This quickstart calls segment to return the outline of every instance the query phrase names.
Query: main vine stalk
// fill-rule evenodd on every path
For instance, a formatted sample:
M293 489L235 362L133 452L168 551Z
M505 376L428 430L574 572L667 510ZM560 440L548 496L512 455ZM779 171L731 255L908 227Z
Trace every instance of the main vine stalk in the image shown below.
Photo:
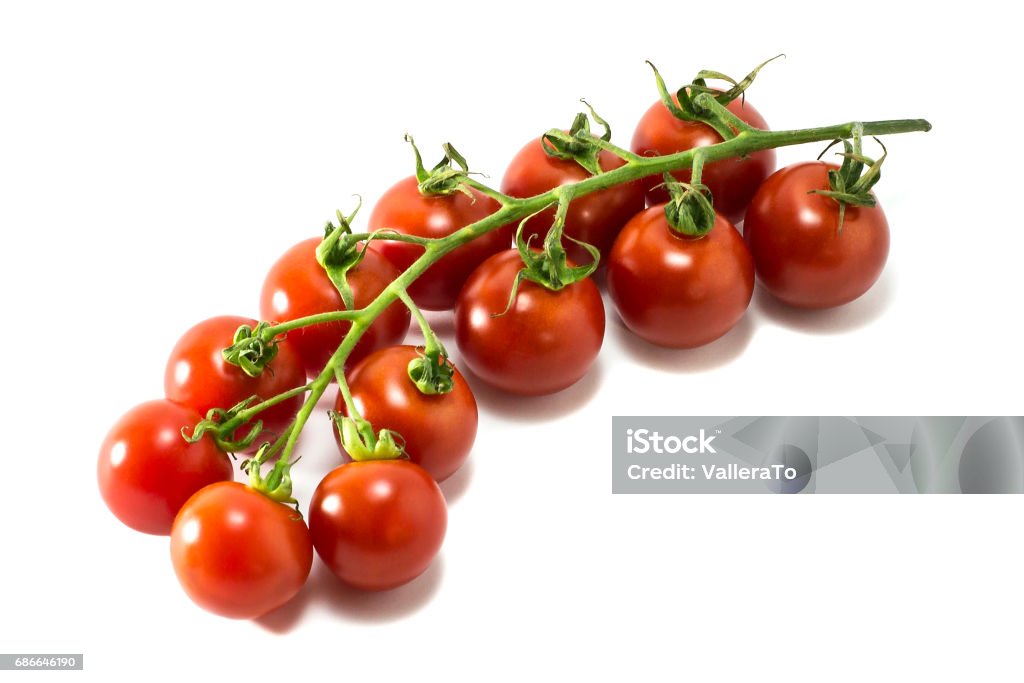
M807 143L848 139L856 135L880 135L929 131L932 125L923 119L853 122L830 126L797 130L767 131L736 125L737 135L718 144L668 155L653 157L642 157L593 135L589 138L597 147L610 151L624 160L624 165L573 184L564 185L528 198L514 198L490 187L469 176L463 177L462 184L496 200L501 205L498 211L443 238L415 240L424 246L424 252L370 303L361 309L328 312L269 326L266 335L277 336L309 325L349 320L352 326L319 375L308 384L289 393L309 392L293 422L268 452L275 454L283 448L281 459L289 462L299 435L318 402L334 379L344 386L344 363L360 338L381 313L396 300L411 304L406 292L410 284L446 254L490 231L528 217L560 202L567 195L576 198L648 176L691 168L697 160L700 166L716 161L743 156L762 150ZM273 399L238 413L230 422L240 425L273 403ZM404 239L396 233L353 234L352 239ZM709 96L699 95L697 101L712 108L726 109Z

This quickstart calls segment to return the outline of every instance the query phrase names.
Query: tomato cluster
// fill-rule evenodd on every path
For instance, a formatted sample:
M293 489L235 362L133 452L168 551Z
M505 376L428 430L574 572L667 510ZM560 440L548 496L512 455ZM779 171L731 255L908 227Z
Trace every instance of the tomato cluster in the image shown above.
M606 321L601 291L588 275L601 263L606 269L607 292L625 327L660 347L687 348L708 344L728 333L745 314L758 278L769 293L793 307L820 308L845 304L867 291L881 273L888 252L888 225L867 184L854 182L859 170L812 161L775 171L772 150L712 161L659 184L657 176L614 184L560 206L549 205L520 224L504 224L444 252L398 302L393 283L435 245L499 212L516 198L526 199L624 167L630 158L667 155L722 143L723 128L678 117L681 93L650 106L634 133L631 152L614 153L608 138L593 148L575 123L555 148L547 136L528 142L507 167L501 193L471 185L445 160L430 175L417 157L417 175L400 180L383 195L369 219L371 236L353 236L347 223L292 246L271 266L259 299L262 322L239 316L210 317L186 331L170 352L165 371L165 397L138 405L116 422L101 447L97 474L103 500L124 525L146 533L169 535L173 567L187 595L208 611L232 618L255 618L287 602L303 588L316 554L341 581L364 590L388 590L423 574L439 551L447 527L447 505L439 485L467 460L476 439L478 413L471 386L451 362L416 307L451 312L462 362L472 378L515 395L543 395L564 390L588 374L602 346ZM332 379L341 380L333 414L340 461L318 484L305 517L292 506L289 468L306 392L323 391ZM767 129L767 123L744 97L723 104L734 126ZM413 311L424 330L424 347L403 346ZM248 482L236 481L230 454L245 453ZM369 319L354 317L388 291L394 296ZM352 330L361 335L345 356L339 350ZM865 163L858 149L849 158ZM288 326L314 315L316 321Z

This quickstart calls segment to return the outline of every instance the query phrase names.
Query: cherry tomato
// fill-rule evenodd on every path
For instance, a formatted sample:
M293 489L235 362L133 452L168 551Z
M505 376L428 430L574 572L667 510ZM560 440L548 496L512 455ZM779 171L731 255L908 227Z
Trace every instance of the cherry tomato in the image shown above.
M758 187L774 170L776 162L775 150L764 150L753 153L747 157L727 159L705 164L702 173L702 182L710 189L716 210L734 224L743 220L746 209ZM723 142L722 137L712 128L703 123L682 120L674 116L662 102L654 103L642 117L634 133L631 147L634 152L643 156L671 154ZM768 130L768 124L749 101L738 98L727 104L727 109L754 128ZM660 176L652 176L643 180L649 206L668 201L667 192L662 188L654 188L663 181ZM690 169L673 173L681 182L689 182L691 178Z
M249 619L258 617L282 605L293 597L305 583L311 568L313 552L309 530L299 514L294 510L241 483L225 482L206 487L189 499L176 518L171 534L171 557L176 575L188 596L203 609L228 618Z
M284 322L311 315L345 309L340 294L316 259L315 250L321 239L312 238L294 245L273 265L266 277L261 294L260 313L265 320ZM342 341L350 326L347 320L305 327L289 333L288 338L302 359L307 376L314 377L319 374ZM371 245L360 263L348 273L348 281L352 289L355 308L361 308L373 301L401 272ZM348 363L354 364L378 348L401 342L408 330L411 315L407 308L397 301L390 304L365 332L349 356Z
M447 508L441 489L426 470L406 460L377 460L343 464L329 473L319 484L312 497L309 515L310 530L316 552L336 576L354 587L371 591L387 590L409 582L425 571L441 547L447 526Z
M404 234L428 238L443 238L461 228L485 218L500 208L498 202L473 189L471 197L459 192L444 196L425 196L420 194L416 177L409 177L398 182L383 195L375 207L369 221L369 231L392 229ZM459 291L469 274L487 257L511 246L514 230L510 224L488 232L444 256L411 284L407 291L421 308L432 310L446 310L454 308ZM375 248L390 260L400 270L405 271L423 252L423 248L417 245L387 240L373 242Z
M674 348L691 348L711 342L728 332L740 319L748 307L754 287L754 264L739 232L722 215L717 215L713 228L702 237L686 237L672 230L665 216L664 205L656 205L639 214L625 226L614 246L609 261L607 282L609 293L623 322L634 333L651 343Z
M602 344L605 326L604 306L597 286L588 278L554 292L532 282L522 280L512 307L502 315L494 316L505 311L516 275L523 265L517 250L511 249L491 257L472 274L461 292L456 310L456 340L466 367L487 383L508 392L525 395L549 394L566 388L582 378L594 362Z
M232 480L233 468L229 457L218 449L212 439L206 437L191 445L181 436L181 428L193 428L203 417L194 410L162 398L137 405L119 419L107 435L100 449L98 464L99 488L104 501L117 518L133 529L150 534L167 535L179 510L195 492L211 483Z
M618 185L577 198L571 202L565 219L564 234L599 248L603 261L608 254L615 237L626 222L644 207L644 186L638 181ZM531 141L518 152L507 168L501 186L503 192L514 197L524 198L543 193L559 186L579 182L592 176L575 161L548 156L539 138ZM534 244L539 244L554 221L555 211L553 207L531 218L524 227L524 238L537 234ZM589 263L593 259L586 250L567 240L564 244L570 259L583 264ZM602 151L599 156L599 164L603 171L611 171L625 164L622 159L607 151Z
M164 383L167 398L177 403L189 406L204 416L212 408L229 408L254 394L264 400L306 383L305 372L299 355L288 340L279 341L277 354L258 377L250 377L239 367L225 362L221 351L232 344L235 331L242 325L256 326L258 321L238 316L219 316L202 321L191 328L178 340L166 364ZM303 398L296 397L261 412L258 417L264 424L264 430L269 436L284 429L300 407Z
M412 461L425 469L438 481L442 481L454 473L468 457L476 436L478 417L477 405L471 390L458 370L454 370L453 378L454 388L449 393L430 395L421 393L408 375L408 364L419 355L413 346L396 346L379 350L362 361L347 375L353 401L362 417L370 422L376 431L385 428L396 432L404 438L406 452ZM335 409L347 415L345 403L339 391Z
M754 196L744 228L745 238L751 250L758 277L767 291L780 300L792 306L811 309L832 307L848 303L865 293L878 280L887 259L889 244L888 223L880 206L872 207L847 206L841 231L839 227L839 204L833 199L808 192L829 189L828 171L836 166L820 162L806 162L789 166L772 175Z

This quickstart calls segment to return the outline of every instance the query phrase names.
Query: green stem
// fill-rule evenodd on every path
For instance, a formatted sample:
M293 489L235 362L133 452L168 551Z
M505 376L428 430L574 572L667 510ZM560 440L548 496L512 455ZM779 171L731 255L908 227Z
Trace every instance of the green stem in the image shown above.
M347 416L354 418L361 418L361 414L355 406L351 391L344 373L336 370L336 380L338 384L340 393L346 406Z
M693 157L691 176L690 184L697 185L701 183L703 167L704 167L705 155L700 150L703 148L698 148Z
M371 239L378 240L385 240L409 243L425 246L436 238L429 238L401 233L394 229L383 228L371 233L356 233L349 236L348 240L353 243L366 241Z
M733 129L739 132L757 130L752 126L734 114L725 106L720 103L712 96L702 99L698 95L701 104L711 110L713 116L715 117L727 127Z
M266 328L266 333L269 339L286 333L294 330L313 325L327 323L342 321L349 321L354 320L359 311L357 310L343 310L339 311L333 311L312 315L273 325Z
M503 206L509 205L518 201L518 200L470 177L466 176L461 182L468 187L472 188L493 199Z
M622 159L626 161L642 161L646 158L631 151L616 145L610 142L597 137L591 136L592 142L598 147L603 150L609 151Z
M428 322L420 309L405 290L398 291L398 297L410 311L415 319L424 337L425 342L424 347L424 352L429 356L433 356L441 352L442 348L440 343Z
M232 430L246 423L257 414L278 404L305 393L310 390L311 385L307 384L289 390L254 405L239 412L231 419L224 422L220 429L221 433L225 433L230 434Z

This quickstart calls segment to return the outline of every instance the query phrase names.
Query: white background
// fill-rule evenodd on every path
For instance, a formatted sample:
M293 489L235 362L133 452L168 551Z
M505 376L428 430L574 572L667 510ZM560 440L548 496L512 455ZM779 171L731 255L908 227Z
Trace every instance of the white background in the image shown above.
M627 680L1020 679L1021 497L759 497L611 496L609 434L612 414L1017 414L1021 413L1019 154L1012 139L1018 40L1009 22L973 23L993 10L946 13L933 3L823 3L765 4L626 3L604 8L577 3L418 3L404 8L378 3L295 8L257 3L5 3L0 15L0 217L4 327L2 353L4 413L0 652L85 652L88 679L114 680L159 670L161 678L233 671L303 680L317 674L340 680L552 680L561 676ZM656 97L647 58L675 85L707 67L738 75L780 51L789 57L767 67L748 95L775 129L898 117L928 117L935 131L890 138L885 177L877 189L893 230L891 260L881 282L863 299L833 313L793 314L757 295L745 322L718 343L689 353L655 350L631 338L611 316L603 354L588 378L559 397L523 401L477 387L482 416L472 463L449 484L450 526L442 556L425 577L388 595L361 595L338 587L319 565L296 602L257 623L225 621L195 608L176 585L165 539L132 533L108 514L95 489L95 456L105 431L130 405L161 395L165 356L186 326L215 313L257 314L258 288L272 260L362 193L368 204L413 167L402 133L413 132L431 163L449 139L497 184L505 163L526 140L551 127L568 125L586 95L627 145L636 120ZM338 456L319 416L302 439L297 492L304 501ZM814 147L781 151L781 163L816 156Z

